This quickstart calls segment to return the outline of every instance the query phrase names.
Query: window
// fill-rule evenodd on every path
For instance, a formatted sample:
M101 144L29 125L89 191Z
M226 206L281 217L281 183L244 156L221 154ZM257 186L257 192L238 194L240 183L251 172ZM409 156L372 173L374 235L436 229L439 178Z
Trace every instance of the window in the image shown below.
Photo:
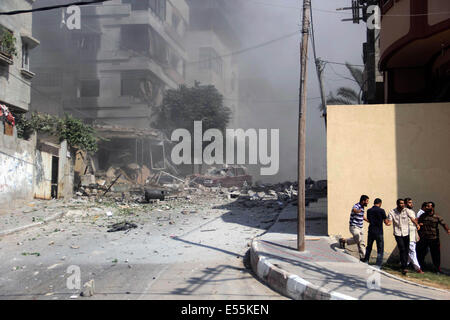
M45 87L60 87L62 84L63 78L60 70L55 69L53 72L48 72L48 69L40 69L36 70L36 75L35 84L36 86Z
M125 4L131 4L131 10L134 11L144 10L148 10L149 6L149 0L122 0L122 3Z
M99 95L99 80L95 79L96 80L81 80L80 85L80 96L83 97L98 97Z
M144 25L125 25L121 27L121 31L120 48L126 50L133 50L137 52L148 52L150 44L148 26Z
M223 63L221 58L213 48L209 47L202 47L199 51L199 69L210 69L214 71L219 75L221 76L222 74L222 67Z
M28 71L29 71L29 45L25 43L22 47L22 68Z
M133 78L129 78L125 77L122 74L121 85L121 96L130 96L135 97L137 98L141 96L140 93L140 83L146 79Z
M158 16L161 20L165 21L166 19L166 0L150 0L150 7L153 13Z
M96 34L86 34L74 33L73 32L72 37L76 44L76 47L85 52L92 52L94 53L98 51L100 47L100 35Z
M172 25L175 30L177 30L180 22L180 18L175 14L173 14L172 17Z

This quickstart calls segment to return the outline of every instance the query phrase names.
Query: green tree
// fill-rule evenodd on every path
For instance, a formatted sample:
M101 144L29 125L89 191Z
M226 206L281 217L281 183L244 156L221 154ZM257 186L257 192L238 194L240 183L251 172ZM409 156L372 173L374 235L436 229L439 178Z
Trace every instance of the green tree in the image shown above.
M175 129L187 129L193 137L194 125L194 121L202 121L202 128L203 132L211 128L218 129L224 133L232 115L231 109L223 105L223 97L217 89L212 85L201 85L197 81L193 87L182 85L177 89L170 89L165 92L162 104L154 109L152 127L159 129L169 138Z
M214 128L224 131L231 118L231 110L227 107L223 105L223 97L213 85L208 85L202 86L197 81L193 87L189 87L182 85L177 89L170 89L166 91L161 106L155 108L153 115L155 120L152 125L155 128L159 129L165 133L167 137L170 137L173 130L180 128L186 129L193 135L194 121L202 121L203 131Z

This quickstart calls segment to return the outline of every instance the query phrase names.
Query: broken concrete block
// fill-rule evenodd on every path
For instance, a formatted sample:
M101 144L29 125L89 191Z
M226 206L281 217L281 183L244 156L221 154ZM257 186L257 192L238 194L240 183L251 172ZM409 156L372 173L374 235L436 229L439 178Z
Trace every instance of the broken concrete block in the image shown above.
M95 176L90 174L85 175L81 176L81 185L84 186L88 186L96 183L95 178Z

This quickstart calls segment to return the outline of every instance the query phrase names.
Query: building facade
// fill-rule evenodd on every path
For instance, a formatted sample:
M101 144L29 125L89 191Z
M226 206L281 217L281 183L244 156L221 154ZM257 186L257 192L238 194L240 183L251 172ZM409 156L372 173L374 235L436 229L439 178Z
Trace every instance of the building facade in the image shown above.
M190 25L187 35L187 48L189 61L186 67L187 84L191 86L197 81L204 85L214 85L224 98L224 105L230 108L232 112L232 119L229 127L236 127L239 116L239 68L237 56L231 54L240 48L240 42L231 21L233 15L237 9L228 2L221 0L188 0L190 11Z
M30 53L32 49L39 45L39 41L32 36L32 16L28 14L4 16L0 16L0 37L1 41L0 46L0 103L6 105L12 112L19 113L28 112L30 103L31 80L35 74L30 69ZM0 3L1 11L27 10L31 8L34 1L30 0L5 0Z
M42 37L42 46L33 56L36 73L32 109L37 111L62 115L67 112L93 125L100 136L108 135L108 141L99 141L99 150L95 158L97 170L107 170L117 159L113 155L121 154L123 161L150 168L154 167L149 159L156 159L148 154L152 144L156 150L163 137L152 129L152 110L162 102L164 91L168 89L174 89L185 82L185 71L187 58L186 45L186 33L189 23L189 8L184 0L114 0L107 2L79 7L79 24L73 23L75 9L65 8L37 13L34 22L36 33ZM53 5L52 1L39 1L39 7ZM141 132L151 132L147 136ZM65 0L61 3L71 3ZM136 132L130 133L130 128Z
M36 67L40 72L34 85L40 90L55 96L55 100L61 104L59 111L69 112L90 122L138 128L150 128L151 109L162 101L164 90L183 84L187 57L185 46L185 35L189 20L189 9L184 0L116 0L105 3L81 7L80 29L71 29L66 25L68 13L63 9L58 12L48 12L45 17L35 21L36 32L43 34L43 43L45 48L36 54ZM36 110L44 110L46 102L40 97L36 102Z
M450 2L446 0L380 0L379 4L381 9L380 50L379 68L384 77L384 103L409 103L450 101Z

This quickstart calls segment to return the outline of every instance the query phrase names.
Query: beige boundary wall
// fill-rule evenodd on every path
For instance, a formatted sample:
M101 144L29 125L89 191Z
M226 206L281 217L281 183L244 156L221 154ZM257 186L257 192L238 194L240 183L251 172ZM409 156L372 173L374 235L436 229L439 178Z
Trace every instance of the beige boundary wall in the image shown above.
M423 201L434 201L436 205L436 212L443 217L447 224L450 224L450 103L435 103L431 104L346 105L328 106L327 117L328 223L328 234L350 237L348 227L351 208L359 199L362 194L367 194L370 198L369 208L373 205L373 201L377 196L383 200L383 207L387 212L394 207L397 198L411 197L414 202L414 211L417 212ZM441 266L450 270L450 237L440 226L441 252ZM392 228L384 225L385 251L391 253L396 246ZM367 242L367 224L364 223L364 237ZM373 250L377 250L374 243Z

